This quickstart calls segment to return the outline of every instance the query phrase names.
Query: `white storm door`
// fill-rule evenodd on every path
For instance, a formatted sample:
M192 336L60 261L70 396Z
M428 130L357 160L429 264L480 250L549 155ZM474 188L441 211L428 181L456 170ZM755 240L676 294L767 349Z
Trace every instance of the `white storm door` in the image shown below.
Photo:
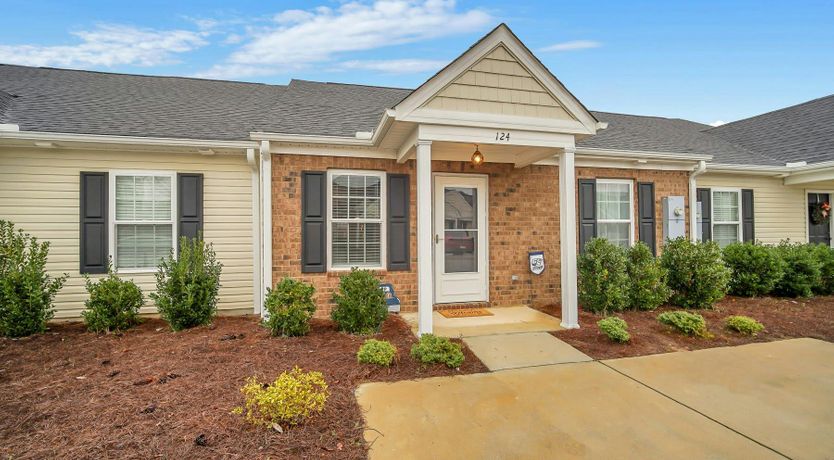
M488 302L488 276L487 177L471 175L437 175L434 182L435 256L435 303Z

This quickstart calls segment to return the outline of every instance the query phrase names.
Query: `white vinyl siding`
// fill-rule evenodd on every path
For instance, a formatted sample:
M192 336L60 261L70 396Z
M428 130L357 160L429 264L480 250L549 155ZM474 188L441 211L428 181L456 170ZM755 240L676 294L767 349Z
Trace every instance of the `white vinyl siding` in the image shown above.
M113 236L111 254L116 269L123 273L128 271L155 270L161 259L169 256L174 245L176 228L174 220L175 210L174 174L168 173L141 173L117 172L111 174L111 196L116 198L111 202L112 216L110 231Z
M382 268L384 251L384 184L385 176L384 172L368 171L340 171L330 170L328 174L328 193L329 207L328 238L330 269L344 269L353 267L374 268Z
M805 193L805 188L812 188L808 186L785 186L781 178L751 175L714 173L707 173L697 177L697 187L715 189L752 189L755 197L754 214L756 240L768 244L776 244L785 238L795 242L807 242L807 203ZM825 189L829 186L814 186L813 188Z
M738 242L742 240L741 220L741 190L730 190L712 189L712 238L722 248L732 243Z
M633 215L633 183L628 180L609 180L599 179L596 184L597 237L606 239L613 244L626 248L633 244L633 230L634 226Z
M47 267L51 275L69 274L69 280L55 298L56 319L78 319L88 296L84 287L84 279L79 273L79 188L81 171L144 171L187 172L204 174L204 239L213 244L218 259L223 265L218 302L219 313L253 313L252 181L251 172L243 154L207 156L177 152L146 152L103 150L12 148L0 148L0 218L12 221L19 228L51 244ZM148 295L155 290L154 272L125 274L122 278L134 280L144 292L147 304L139 311L146 314L156 313L156 309Z

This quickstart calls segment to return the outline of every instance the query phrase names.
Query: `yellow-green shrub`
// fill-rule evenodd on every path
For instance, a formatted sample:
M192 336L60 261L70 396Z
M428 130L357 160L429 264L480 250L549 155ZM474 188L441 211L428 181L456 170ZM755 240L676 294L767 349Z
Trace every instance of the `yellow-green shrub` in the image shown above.
M728 329L747 335L755 335L763 330L765 328L761 323L754 319L746 316L730 316L725 319L725 324Z
M296 425L314 413L321 413L329 396L328 387L321 372L305 372L296 366L292 371L280 374L272 384L264 384L258 381L256 377L250 377L240 391L245 395L245 406L237 408L234 412L244 414L247 421L254 424L268 427L275 423L287 423L291 425Z
M389 342L372 339L367 339L358 350L357 357L359 363L371 364L375 364L383 366L390 366L396 355L397 351L396 347Z

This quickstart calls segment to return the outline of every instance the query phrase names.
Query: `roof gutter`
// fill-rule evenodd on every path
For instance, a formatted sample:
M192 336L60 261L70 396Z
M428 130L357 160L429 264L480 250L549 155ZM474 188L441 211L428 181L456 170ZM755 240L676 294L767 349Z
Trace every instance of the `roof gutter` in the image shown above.
M690 162L707 161L712 159L713 155L688 154L648 151L617 150L576 147L576 155L580 156L614 158L631 159L643 159L673 161L685 161Z
M248 148L257 147L257 142L248 141L209 140L201 139L168 138L85 134L42 132L20 131L10 131L0 130L0 140L6 139L39 142L93 143L100 144L131 145L168 147L179 147L201 149L227 149L244 151Z

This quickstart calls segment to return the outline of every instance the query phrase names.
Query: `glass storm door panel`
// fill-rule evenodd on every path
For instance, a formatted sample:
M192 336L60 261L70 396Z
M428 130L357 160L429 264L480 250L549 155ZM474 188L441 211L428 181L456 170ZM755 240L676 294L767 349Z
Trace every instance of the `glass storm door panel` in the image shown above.
M437 175L435 179L434 195L435 237L435 269L436 283L435 302L440 303L448 303L486 301L488 289L486 276L487 270L486 245L487 235L486 202L487 179L481 176L451 176Z
M815 218L815 211L822 203L830 203L829 198L831 197L826 193L808 193L807 197L808 199L808 235L810 243L831 245L831 219L827 222L823 219Z

